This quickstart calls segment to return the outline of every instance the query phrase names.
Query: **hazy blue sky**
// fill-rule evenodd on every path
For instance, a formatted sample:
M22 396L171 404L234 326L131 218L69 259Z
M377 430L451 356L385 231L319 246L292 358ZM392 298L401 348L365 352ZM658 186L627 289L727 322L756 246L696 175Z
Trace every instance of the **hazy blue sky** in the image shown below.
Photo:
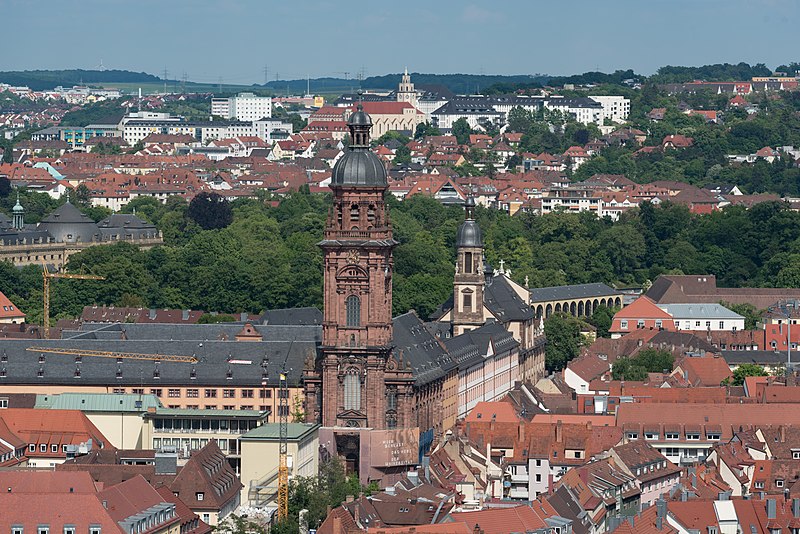
M695 65L722 62L763 62L772 68L783 62L800 59L799 0L497 0L480 2L447 0L406 1L318 0L85 0L76 3L53 0L0 0L4 23L5 52L0 58L0 70L47 68L95 68L102 62L105 67L160 73L166 66L173 80L187 73L189 80L232 83L263 83L265 65L272 81L278 73L281 79L343 75L346 70L352 78L361 67L367 76L398 72L405 66L416 72L527 74L534 73L569 74L598 69L604 71L629 68L648 75L664 64Z

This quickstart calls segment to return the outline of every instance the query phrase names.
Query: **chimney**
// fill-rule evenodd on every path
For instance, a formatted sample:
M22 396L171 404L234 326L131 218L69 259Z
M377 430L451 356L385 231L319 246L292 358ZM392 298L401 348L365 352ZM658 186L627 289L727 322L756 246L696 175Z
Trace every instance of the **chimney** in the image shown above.
M525 439L525 423L524 421L520 421L518 428L518 438L521 444L524 443Z
M149 311L149 319L151 320L155 320L156 318L157 312L155 308L150 308Z
M780 442L783 443L786 441L786 430L784 425L780 425L779 428Z
M667 508L667 503L664 499L660 498L656 502L657 512L656 523L656 527L658 531L663 530L663 521L666 516Z
M792 513L794 518L800 518L800 498L793 498L792 501Z
M776 519L776 501L774 498L766 499L766 503L767 519Z
M102 506L103 506L105 510L106 508L107 510L108 506L107 500L103 500L102 502Z
M345 503L349 503L353 502L354 498L354 496L352 495L346 495Z
M188 309L184 309L183 311L182 309L182 321L188 321L189 319L189 311Z
M556 428L556 441L557 443L561 443L563 438L563 425L561 420L560 419L557 421Z

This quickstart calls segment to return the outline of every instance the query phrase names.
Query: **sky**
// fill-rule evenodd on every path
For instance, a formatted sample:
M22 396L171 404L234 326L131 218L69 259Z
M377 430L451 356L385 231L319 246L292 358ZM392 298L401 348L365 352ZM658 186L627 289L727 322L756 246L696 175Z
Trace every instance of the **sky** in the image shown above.
M765 63L770 68L799 59L800 37L796 24L800 17L800 0L505 0L483 1L427 0L423 1L349 0L85 0L67 3L62 0L0 0L4 21L5 52L0 58L0 70L83 68L118 68L161 75L166 67L170 79L181 79L185 74L190 81L237 84L264 83L266 69L269 80L355 76L360 70L367 76L401 72L406 65L411 72L441 73L569 75L592 70L609 71L631 68L641 74L651 74L664 65L697 65L726 62Z

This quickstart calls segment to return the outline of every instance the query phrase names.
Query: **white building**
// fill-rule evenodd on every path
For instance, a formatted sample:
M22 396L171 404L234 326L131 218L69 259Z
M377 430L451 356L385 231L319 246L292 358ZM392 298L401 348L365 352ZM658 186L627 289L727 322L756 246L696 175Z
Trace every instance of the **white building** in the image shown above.
M692 303L688 304L667 304L658 306L671 315L678 330L713 331L733 331L745 329L745 318L717 303Z
M621 96L589 96L590 99L601 104L602 108L603 119L607 119L619 123L625 122L628 118L630 111L630 100Z
M590 98L570 98L552 97L545 101L545 108L547 109L560 111L566 115L571 115L578 122L585 124L593 123L599 126L603 124L603 105Z
M241 93L235 97L225 98L213 98L211 106L211 114L233 120L250 122L266 118L271 118L272 114L272 98L268 97L258 96L253 93Z

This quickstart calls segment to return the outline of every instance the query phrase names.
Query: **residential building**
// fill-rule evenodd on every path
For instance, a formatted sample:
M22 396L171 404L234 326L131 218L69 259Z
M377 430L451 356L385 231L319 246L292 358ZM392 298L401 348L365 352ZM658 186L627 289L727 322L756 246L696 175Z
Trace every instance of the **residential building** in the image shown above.
M627 121L630 111L630 100L621 96L589 96L590 99L601 104L602 108L602 114L603 120L607 119L619 123Z
M149 448L149 442L145 440L143 413L160 406L158 398L152 395L81 393L52 394L37 395L35 408L46 410L76 410L84 413L88 419L108 440L110 445L119 449L134 449Z
M25 322L26 314L20 311L15 304L8 299L8 297L0 291L0 323L11 324L21 324Z
M660 404L640 403L623 403L617 409L617 425L623 429L625 443L643 438L670 461L679 465L702 461L708 456L715 444L728 442L733 436L734 430L762 425L800 425L800 414L794 404L672 404L665 410Z
M258 96L253 93L244 92L240 93L236 96L227 98L213 98L211 106L211 114L217 116L238 121L249 122L257 121L261 119L272 117L272 98L265 96Z
M650 330L668 330L672 331L676 330L675 322L670 314L660 307L651 299L645 295L643 295L630 304L626 306L614 315L611 327L608 331L612 333L612 338L617 338L627 333L637 330L645 329Z
M37 468L51 468L70 459L93 450L108 448L114 450L109 441L82 412L75 410L56 410L13 408L0 410L0 420L9 431L27 444L27 466Z
M668 460L647 442L642 439L613 447L609 452L616 465L626 470L628 474L635 477L641 492L641 506L652 506L660 499L671 494L671 490L679 483L681 469Z
M745 318L717 303L693 303L679 304L665 304L658 306L671 316L677 330L714 331L736 331L745 329Z

